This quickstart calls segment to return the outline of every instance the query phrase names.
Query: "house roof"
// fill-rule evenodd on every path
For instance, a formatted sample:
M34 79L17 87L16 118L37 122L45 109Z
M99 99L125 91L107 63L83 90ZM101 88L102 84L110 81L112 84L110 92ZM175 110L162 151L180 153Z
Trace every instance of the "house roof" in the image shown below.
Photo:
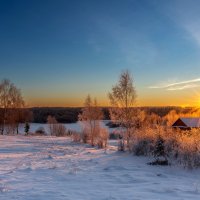
M172 126L175 127L185 127L196 128L200 128L200 117L182 117L178 119ZM177 123L175 123L179 121L180 120L182 121L184 125L181 125Z

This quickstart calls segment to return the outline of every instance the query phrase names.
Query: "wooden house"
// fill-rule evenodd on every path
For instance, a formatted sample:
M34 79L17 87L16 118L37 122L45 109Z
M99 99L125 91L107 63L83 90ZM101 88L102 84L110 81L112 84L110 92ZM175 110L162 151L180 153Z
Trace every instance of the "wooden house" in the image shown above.
M177 128L184 129L199 128L200 128L200 117L180 117L182 118L178 118L173 124L172 127Z

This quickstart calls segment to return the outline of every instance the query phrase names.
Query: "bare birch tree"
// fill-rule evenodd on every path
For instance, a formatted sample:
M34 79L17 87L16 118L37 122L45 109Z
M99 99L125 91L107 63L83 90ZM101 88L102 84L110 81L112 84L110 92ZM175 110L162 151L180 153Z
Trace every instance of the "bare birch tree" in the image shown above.
M127 146L129 149L129 142L131 134L131 128L134 127L134 111L133 107L135 103L136 97L136 92L135 88L133 84L133 79L130 73L127 69L126 71L122 72L119 79L118 83L116 85L112 87L112 91L108 94L111 106L110 111L109 109L110 113L111 119L117 123L122 127L126 129L125 134L123 132L123 137L121 146L121 150L124 150L125 146L125 139L127 142Z
M90 141L92 146L94 146L97 138L100 132L100 124L99 119L100 121L103 117L103 114L101 108L98 107L97 102L95 99L93 102L89 94L86 99L84 104L84 108L82 110L82 114L79 115L79 120L83 122L85 131Z
M47 118L47 121L49 128L50 135L54 135L56 131L56 126L57 122L56 118L49 115Z
M17 109L22 108L24 105L24 101L20 90L12 83L9 80L5 79L0 84L0 107L2 110L2 118L3 118L1 127L1 134L5 133L4 132L5 125L6 123L9 124L9 115L11 115L15 116L15 111L16 113ZM12 121L16 121L14 120L12 119Z

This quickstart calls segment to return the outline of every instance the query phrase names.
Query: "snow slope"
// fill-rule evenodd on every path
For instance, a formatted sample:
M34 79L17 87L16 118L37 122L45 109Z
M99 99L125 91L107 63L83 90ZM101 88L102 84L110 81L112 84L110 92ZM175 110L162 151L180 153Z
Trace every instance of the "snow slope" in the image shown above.
M188 171L180 168L172 167L150 166L146 164L149 158L140 157L136 157L129 154L117 152L115 147L111 145L107 151L93 148L88 145L78 144L71 142L69 138L61 138L43 136L39 137L23 136L0 136L0 200L8 200L12 199L21 200L97 200L124 200L149 199L156 200L160 199L164 200L175 199L200 199L200 175L199 170Z

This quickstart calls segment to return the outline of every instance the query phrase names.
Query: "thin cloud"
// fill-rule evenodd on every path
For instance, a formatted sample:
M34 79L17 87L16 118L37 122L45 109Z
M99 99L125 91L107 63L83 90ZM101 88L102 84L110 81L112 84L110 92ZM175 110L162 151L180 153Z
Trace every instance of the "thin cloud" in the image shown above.
M195 88L200 86L200 85L194 84L190 84L186 85L180 86L171 87L167 88L167 90L172 91L177 90L181 90Z
M200 82L200 78L198 78L196 79L189 80L178 82L165 84L161 85L150 86L147 88L152 89L165 89L170 91L171 89L171 91L176 90L181 90L195 88L200 86L200 85L196 84L193 83L197 83Z

